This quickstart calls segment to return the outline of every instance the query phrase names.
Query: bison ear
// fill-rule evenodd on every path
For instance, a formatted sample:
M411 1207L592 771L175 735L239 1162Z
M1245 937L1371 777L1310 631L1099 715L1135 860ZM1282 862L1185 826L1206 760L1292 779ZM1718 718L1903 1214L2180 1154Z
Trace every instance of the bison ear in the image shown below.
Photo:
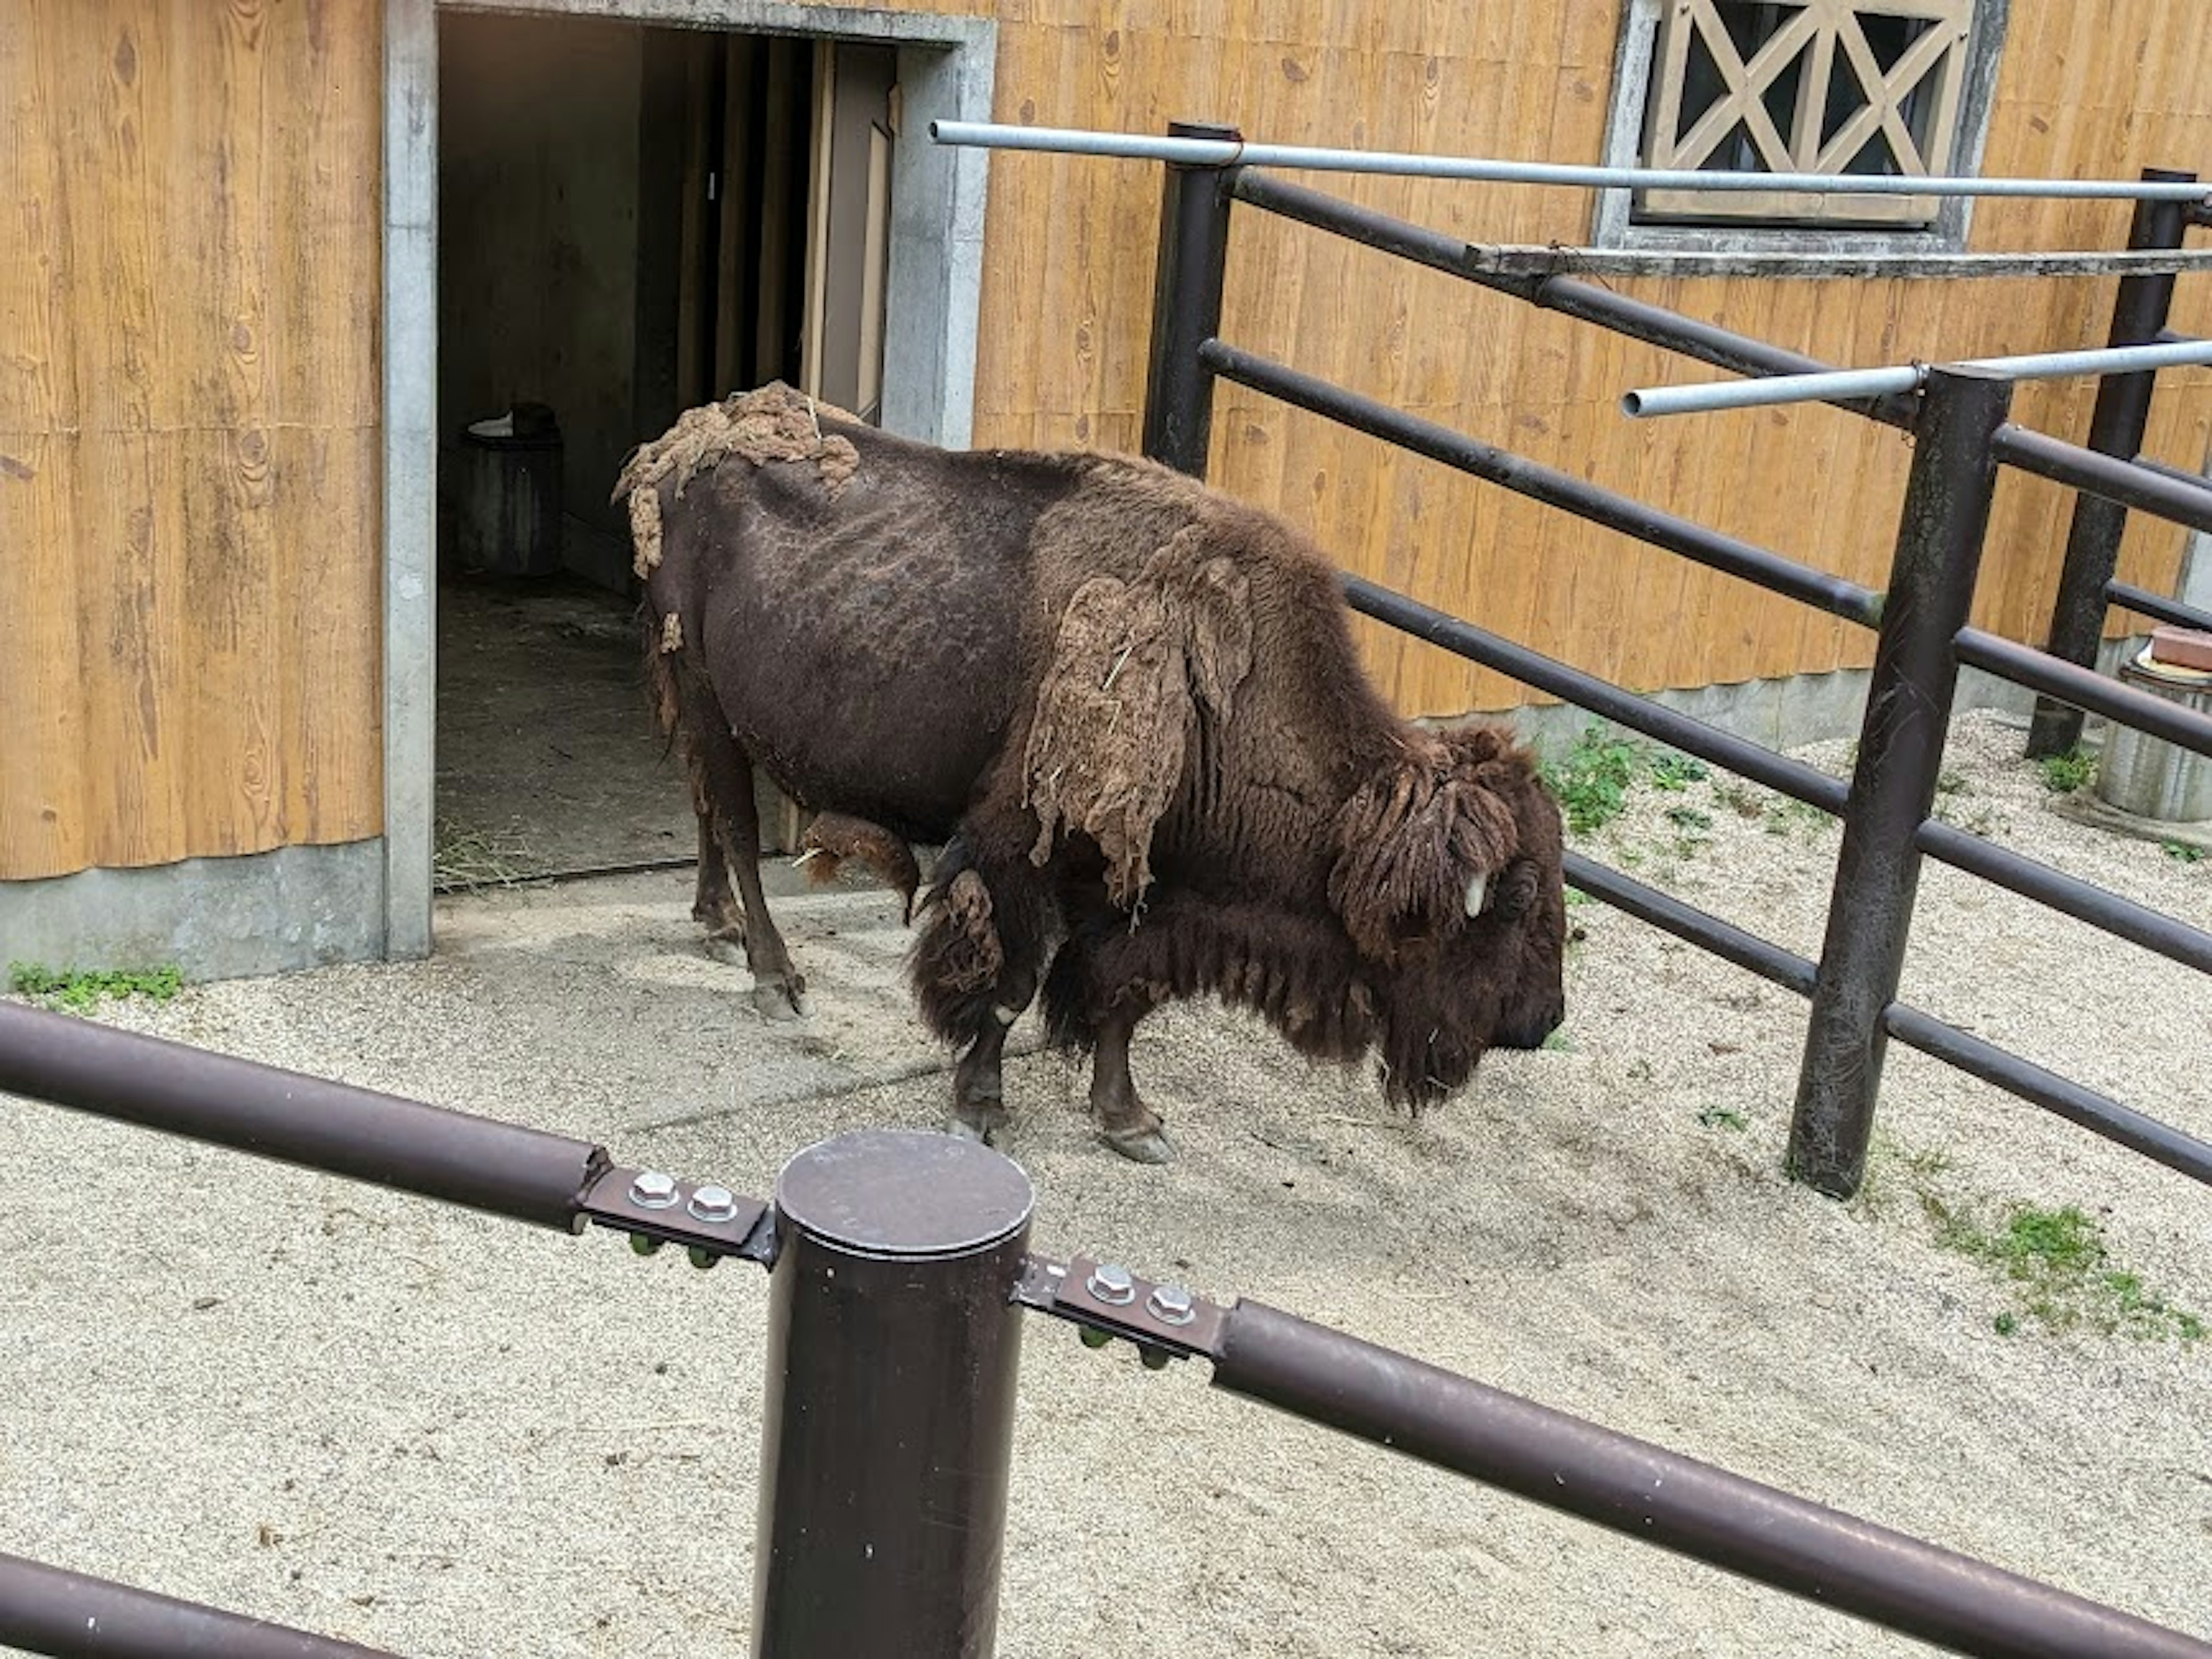
M1503 758L1500 745L1455 732L1444 740L1431 739L1365 781L1337 814L1328 897L1363 956L1389 962L1410 939L1438 936L1487 908L1491 878L1511 860L1519 844L1511 807L1485 774Z

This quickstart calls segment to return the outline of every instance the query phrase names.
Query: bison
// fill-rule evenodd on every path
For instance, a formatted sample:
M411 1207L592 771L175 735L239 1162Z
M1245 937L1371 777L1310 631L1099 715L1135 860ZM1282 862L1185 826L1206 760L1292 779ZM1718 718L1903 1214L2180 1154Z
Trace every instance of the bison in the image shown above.
M805 985L762 897L754 767L821 820L815 847L876 864L913 896L912 843L942 847L921 898L909 976L926 1025L956 1048L953 1128L986 1138L1006 1121L1000 1070L1006 1030L1041 992L1049 1041L1092 1058L1089 1098L1106 1145L1139 1162L1165 1162L1172 1147L1130 1075L1132 1033L1164 1001L1208 994L1260 1013L1306 1056L1347 1061L1377 1048L1385 1095L1418 1109L1464 1085L1488 1047L1535 1048L1561 1021L1565 916L1559 814L1526 751L1492 726L1431 731L1395 716L1360 671L1336 574L1306 538L1276 519L1152 462L1097 453L949 452L886 434L775 383L693 410L625 460L614 495L629 511L653 702L686 759L701 831L695 915L717 939L743 945L763 1013L804 1013Z

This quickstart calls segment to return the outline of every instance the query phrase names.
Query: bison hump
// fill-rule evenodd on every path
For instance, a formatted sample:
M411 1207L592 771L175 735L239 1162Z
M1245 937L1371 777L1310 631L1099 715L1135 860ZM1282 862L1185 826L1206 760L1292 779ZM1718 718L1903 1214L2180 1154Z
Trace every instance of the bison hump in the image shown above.
M1040 820L1031 861L1042 866L1049 858L1061 828L1091 836L1106 858L1109 895L1122 908L1134 905L1152 882L1149 853L1155 828L1175 796L1193 727L1202 718L1227 726L1237 691L1251 668L1253 633L1248 579L1231 559L1212 553L1203 525L1192 525L1153 552L1134 580L1094 576L1077 587L1059 619L1054 646L1041 678L1024 756L1024 800Z

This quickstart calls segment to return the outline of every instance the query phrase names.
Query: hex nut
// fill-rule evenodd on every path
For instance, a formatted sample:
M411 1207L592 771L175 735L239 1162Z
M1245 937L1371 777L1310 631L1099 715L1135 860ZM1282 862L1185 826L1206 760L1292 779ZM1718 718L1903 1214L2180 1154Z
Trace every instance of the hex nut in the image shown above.
M726 1223L734 1219L738 1211L736 1196L726 1188L712 1184L702 1186L696 1189L687 1208L690 1215L702 1221L710 1224Z
M678 1201L679 1195L678 1184L672 1176L659 1171L644 1171L635 1178L629 1192L629 1201L637 1207L653 1210L672 1207Z
M1176 1285L1164 1285L1155 1289L1148 1299L1148 1310L1161 1322L1172 1326L1190 1323L1195 1316L1195 1298L1187 1288Z
M1091 1295L1100 1303L1113 1306L1127 1305L1135 1299L1134 1280L1127 1270L1115 1264L1105 1263L1095 1267L1088 1277L1086 1288Z

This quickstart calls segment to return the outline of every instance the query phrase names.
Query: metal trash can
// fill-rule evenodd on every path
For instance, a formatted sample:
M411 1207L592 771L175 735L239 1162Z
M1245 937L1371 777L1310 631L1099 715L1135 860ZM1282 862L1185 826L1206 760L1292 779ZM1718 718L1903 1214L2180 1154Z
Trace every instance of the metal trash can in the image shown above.
M461 568L505 575L542 576L555 574L562 568L562 436L551 410L542 404L518 404L506 415L471 422L459 434L454 553Z
M2095 786L2096 795L2108 805L2130 816L2172 823L2196 823L2212 818L2212 759L2115 721L2104 744ZM2212 715L2212 672L2160 660L2152 654L2155 646L2146 646L2132 660L2121 664L2117 677L2124 683L2208 715Z

